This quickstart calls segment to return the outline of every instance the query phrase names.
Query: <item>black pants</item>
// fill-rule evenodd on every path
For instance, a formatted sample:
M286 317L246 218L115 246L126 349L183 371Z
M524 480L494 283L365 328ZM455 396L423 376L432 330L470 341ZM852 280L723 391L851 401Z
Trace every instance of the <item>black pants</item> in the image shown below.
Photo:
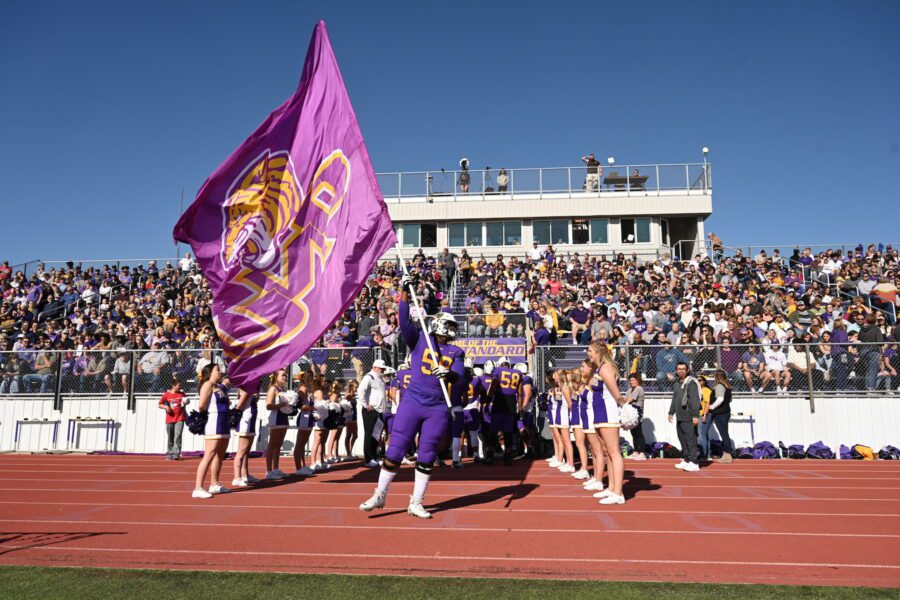
M677 421L677 432L682 452L683 461L698 464L699 458L698 437L695 425L690 421Z
M377 459L378 442L373 438L372 434L374 430L376 422L381 418L381 414L374 410L362 410L362 416L364 431L364 441L363 445L364 451L364 459L366 463Z
M634 452L646 453L647 447L645 438L642 429L643 421L638 426L631 430L631 432L634 444Z

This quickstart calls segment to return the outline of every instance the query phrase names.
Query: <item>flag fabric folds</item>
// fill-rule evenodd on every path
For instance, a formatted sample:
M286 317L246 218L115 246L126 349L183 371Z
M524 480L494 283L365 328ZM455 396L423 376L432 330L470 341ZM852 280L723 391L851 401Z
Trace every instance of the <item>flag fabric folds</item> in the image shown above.
M323 22L320 21L314 29L299 85L294 95L278 108L209 177L175 227L174 239L190 244L211 289L213 319L229 365L229 377L234 385L250 391L261 377L296 360L312 346L352 302L378 260L397 240Z

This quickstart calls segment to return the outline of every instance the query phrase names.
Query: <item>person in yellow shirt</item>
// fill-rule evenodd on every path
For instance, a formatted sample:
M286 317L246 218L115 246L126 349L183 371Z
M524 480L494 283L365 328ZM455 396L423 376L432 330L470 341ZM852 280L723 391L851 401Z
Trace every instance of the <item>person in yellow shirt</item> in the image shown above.
M698 425L698 441L700 448L700 458L706 460L709 456L709 427L710 423L707 416L712 395L712 391L708 384L706 377L701 375L697 378L701 385L701 394L700 421Z
M503 335L503 327L505 319L504 315L499 310L497 303L492 303L490 308L485 317L485 322L486 326L485 335L489 337L495 336L498 337Z

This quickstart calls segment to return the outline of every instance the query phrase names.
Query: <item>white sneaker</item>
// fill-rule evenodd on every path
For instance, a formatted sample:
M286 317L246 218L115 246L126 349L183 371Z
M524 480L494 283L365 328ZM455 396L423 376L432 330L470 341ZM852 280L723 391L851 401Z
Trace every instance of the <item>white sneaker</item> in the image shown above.
M219 484L210 486L208 490L210 494L216 495L217 494L223 494L231 491L227 488L226 488Z
M372 460L366 463L367 468L368 467L379 467L380 465L380 463L379 462L375 460Z
M699 472L700 468L698 464L694 463L687 463L685 467L682 468L686 472Z
M604 498L612 494L612 493L609 489L606 489L599 491L592 496L595 498Z
M289 476L288 475L279 469L275 469L275 471L274 472L280 476L282 478L286 478Z
M241 478L236 478L232 480L231 485L234 487L248 487L248 484L249 485L247 481Z
M548 466L552 468L557 468L563 463L561 463L555 458L551 458L548 462Z
M323 464L319 463L315 463L312 468L314 472L318 472L324 470L326 468Z
M573 473L576 471L575 470L574 466L570 465L564 463L564 464L560 466L558 470L563 473Z
M603 485L602 481L596 481L596 480L592 483L583 488L587 491L600 491L604 489L604 485Z
M421 502L411 498L409 506L407 511L409 515L422 519L431 519L432 515L425 510Z
M376 509L383 509L385 505L386 494L380 493L376 490L372 497L362 503L359 507L360 511L369 512Z
M583 487L587 488L586 487L594 483L596 480L592 475L590 478L583 482Z
M314 471L308 467L305 466L296 470L293 475L302 476L309 476L314 474Z
M266 473L265 479L271 481L278 481L283 479L285 478L276 471L274 470Z
M213 494L204 489L201 488L193 490L192 494L192 498L203 499L208 499L213 497Z
M598 504L604 505L625 504L625 499L623 495L610 494L610 495L600 500Z
M675 465L675 468L680 469L684 469L688 463L686 463L683 459L681 462Z
M556 460L556 458L555 457L552 457L544 459L546 462L551 462Z
M248 484L254 484L260 482L261 480L251 475L248 475L245 480Z
M578 480L585 480L590 478L590 476L589 472L583 469L580 470L572 474L572 477Z

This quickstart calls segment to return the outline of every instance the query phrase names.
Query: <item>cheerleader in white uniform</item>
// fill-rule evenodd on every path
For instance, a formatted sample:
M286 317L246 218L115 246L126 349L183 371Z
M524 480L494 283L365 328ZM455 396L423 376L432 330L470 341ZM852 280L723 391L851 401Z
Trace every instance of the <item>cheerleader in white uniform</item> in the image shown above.
M597 492L603 489L603 475L605 466L604 451L599 435L593 425L596 421L596 403L591 386L595 371L593 364L589 359L585 359L580 368L582 381L585 386L581 393L581 420L587 443L590 447L593 465L593 475L586 480L583 487L588 491ZM587 469L586 463L583 469Z
M310 455L310 459L313 464L312 471L320 471L328 468L324 460L324 449L327 432L325 425L325 420L327 417L327 398L326 393L329 387L328 383L320 381L313 392L312 429L312 438Z
M339 443L344 427L343 409L340 404L342 398L343 388L343 384L339 381L335 381L329 394L328 403L329 414L331 426L328 430L328 436L326 446L326 454L325 463L332 464L339 462L340 458L338 450Z
M582 419L582 401L581 392L583 388L581 380L581 374L579 369L574 369L566 372L565 383L562 388L569 410L569 425L574 434L575 444L581 467L577 472L574 467L574 462L563 466L559 470L564 473L577 474L582 477L581 472L586 473L587 455Z
M246 487L250 484L258 482L258 479L249 474L249 453L256 434L258 414L258 402L259 398L257 394L249 394L241 389L239 393L239 399L235 409L241 412L241 419L234 432L238 440L238 446L234 460L234 478L231 484L235 487Z
M271 376L271 381L266 398L266 407L269 411L268 419L269 439L265 454L267 472L266 480L282 480L288 476L278 468L279 464L281 448L289 424L288 419L288 414L282 410L287 408L290 404L283 394L287 386L287 373L285 369L280 369Z
M312 430L314 419L313 412L313 398L310 392L312 373L304 372L300 377L297 392L298 396L299 412L297 416L297 435L293 455L295 466L295 475L309 476L315 472L305 463L306 447Z
M230 406L227 392L222 388L220 383L224 376L217 363L209 363L202 368L200 375L199 411L209 413L204 435L204 454L197 468L195 480L195 487L192 493L193 498L210 498L215 494L225 493L230 491L219 483L220 472L230 437L230 429L228 421L228 413ZM210 474L210 486L208 490L203 487L208 470Z
M590 382L591 395L594 400L594 426L601 440L609 461L609 476L608 489L598 492L595 496L600 498L600 504L625 504L625 498L623 494L624 462L621 453L619 431L619 407L624 401L618 388L618 369L607 345L595 342L588 347L588 357L596 371Z
M558 468L564 465L570 465L574 463L573 450L569 427L569 417L570 409L561 388L566 371L558 370L552 374L553 385L549 391L551 420L551 431L554 441L555 453L549 464L552 468Z

